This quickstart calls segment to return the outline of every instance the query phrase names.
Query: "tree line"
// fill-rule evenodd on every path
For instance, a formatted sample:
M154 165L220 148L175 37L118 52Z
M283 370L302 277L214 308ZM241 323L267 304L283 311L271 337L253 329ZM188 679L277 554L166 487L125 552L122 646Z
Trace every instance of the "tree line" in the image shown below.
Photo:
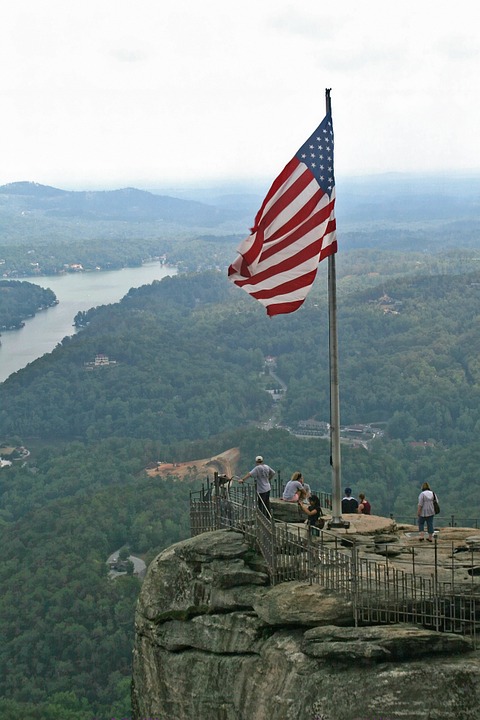
M279 375L289 387L281 408L286 426L310 418L329 421L328 322L326 297L317 290L296 315L267 319L262 308L227 281L221 273L208 272L171 277L129 292L120 303L92 309L75 318L84 328L75 336L65 339L54 351L8 379L0 388L0 435L47 437L52 434L67 439L97 439L117 435L173 441L206 437L262 419L272 403L262 379L265 356L275 356ZM338 305L341 419L345 424L385 421L390 438L406 441L432 441L446 446L467 444L476 440L480 429L480 342L477 330L477 314L480 301L480 272L467 275L427 276L385 280L382 285L340 294ZM101 352L117 362L87 373L85 368Z
M105 561L113 551L125 546L148 562L166 546L189 536L189 496L203 479L191 483L179 482L173 475L164 479L148 477L144 468L159 459L187 461L214 455L234 445L240 449L239 475L247 471L260 451L285 483L294 470L301 470L312 489L331 491L330 445L326 440L301 440L281 429L264 431L252 427L225 432L209 439L165 445L160 442L114 437L99 442L58 444L34 443L28 464L19 463L0 473L0 540L2 544L0 615L0 707L3 717L61 720L65 717L75 720L96 717L129 717L129 692L135 604L140 586L137 577L109 578ZM413 449L399 441L377 441L370 450L342 448L342 480L357 494L363 490L372 503L373 512L413 523L421 482L428 481L438 494L445 517L439 521L448 525L450 512L457 512L457 520L480 510L473 497L467 512L464 502L477 471L480 443L447 451L442 448Z
M33 283L16 281L0 280L0 331L16 329L22 327L24 320L29 317L33 317L37 311L53 306L57 301L55 294L48 288L43 288Z
M160 459L176 463L211 456L232 447L240 447L239 475L249 470L260 451L284 481L300 469L313 489L331 491L328 441L297 439L285 427L263 432L258 425L271 411L263 358L274 355L278 373L289 387L280 408L285 426L303 418L328 419L328 323L323 271L305 306L292 316L268 319L261 307L216 272L174 276L129 292L120 303L87 311L83 330L0 385L0 438L11 444L27 444L32 456L0 472L0 540L2 544L0 616L0 711L10 720L91 720L92 716L129 717L129 689L134 607L140 584L135 576L109 580L105 559L123 545L149 562L161 549L189 535L189 492L199 485L148 478L144 468ZM367 449L342 448L342 479L355 493L366 492L375 513L413 522L421 483L427 480L439 495L445 525L452 514L465 525L480 517L480 505L470 491L477 472L480 445L477 439L479 370L477 321L480 275L426 275L397 278L393 272L376 285L362 277L363 267L359 260L359 274L353 279L341 271L339 301L341 416L343 423L384 421L388 433ZM113 366L87 371L84 366L101 351L118 362Z

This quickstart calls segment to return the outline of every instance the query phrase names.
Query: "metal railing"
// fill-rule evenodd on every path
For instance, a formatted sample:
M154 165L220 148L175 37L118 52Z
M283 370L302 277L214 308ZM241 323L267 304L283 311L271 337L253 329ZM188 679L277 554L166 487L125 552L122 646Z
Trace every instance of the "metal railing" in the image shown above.
M438 559L436 537L432 546L431 558L420 560L414 547L410 553L395 556L386 549L385 560L377 560L366 556L362 545L345 535L326 530L310 531L304 524L294 525L278 521L258 508L255 488L251 485L232 487L230 483L222 484L216 476L214 481L190 496L191 535L223 528L235 529L243 533L247 543L261 552L267 566L271 584L294 580L315 584L340 594L352 601L355 624L413 623L438 631L459 633L470 637L476 646L477 624L480 620L480 592L475 579L476 564L474 551L468 552L471 578L468 583L455 582L454 567L454 547L452 542L451 563L447 566Z
M478 518L471 518L462 516L461 519L458 515L452 514L446 515L440 514L435 516L435 521L445 527L463 527L472 528L476 530L479 528L479 522ZM395 520L397 523L418 525L418 516L401 516L395 515ZM393 520L393 513L389 515Z

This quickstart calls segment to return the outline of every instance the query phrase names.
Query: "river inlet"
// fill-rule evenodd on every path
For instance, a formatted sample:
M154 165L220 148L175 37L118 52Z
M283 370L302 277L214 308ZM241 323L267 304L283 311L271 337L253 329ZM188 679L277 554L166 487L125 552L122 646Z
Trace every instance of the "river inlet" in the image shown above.
M4 381L13 373L21 369L46 353L51 352L64 337L73 335L76 331L73 325L73 319L78 312L102 305L118 302L132 287L138 287L177 273L176 268L162 266L159 262L151 262L140 267L104 272L81 272L55 276L40 276L24 280L52 290L59 301L58 305L38 312L34 317L25 320L25 326L21 329L2 332L0 351L0 382Z

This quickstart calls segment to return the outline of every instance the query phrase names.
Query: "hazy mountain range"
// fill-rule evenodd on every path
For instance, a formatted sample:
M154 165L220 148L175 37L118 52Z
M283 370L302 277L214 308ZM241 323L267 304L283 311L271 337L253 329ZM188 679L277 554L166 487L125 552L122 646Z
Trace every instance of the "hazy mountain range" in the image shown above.
M257 183L251 186L234 184L220 186L167 190L177 195L167 194L161 188L151 191L129 188L101 191L77 191L65 190L32 182L13 182L0 187L0 214L15 216L22 214L37 215L53 219L80 219L84 221L109 221L177 223L184 226L211 227L234 221L251 224L269 184L262 187ZM416 176L391 173L384 175L337 179L337 218L346 223L371 223L388 221L393 223L459 220L478 220L480 216L480 176Z
M83 220L134 221L179 222L183 225L208 226L217 225L238 215L234 208L223 208L195 201L154 194L147 191L129 188L107 191L68 191L31 182L14 182L0 187L0 208L3 213L39 214L52 218L79 218Z

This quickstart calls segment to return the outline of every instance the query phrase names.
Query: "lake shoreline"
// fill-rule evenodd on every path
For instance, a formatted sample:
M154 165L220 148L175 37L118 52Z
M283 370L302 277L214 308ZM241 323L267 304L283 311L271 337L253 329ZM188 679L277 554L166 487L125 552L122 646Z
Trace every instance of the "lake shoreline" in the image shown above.
M0 383L4 381L11 375L45 354L50 353L66 336L70 337L76 334L74 318L79 311L86 311L93 307L119 302L131 289L177 274L177 268L163 264L158 261L150 261L140 266L116 270L94 271L80 271L72 273L36 276L34 284L51 289L59 303L38 312L32 317L25 319L24 327L14 330L9 330L2 333L0 348ZM34 282L31 278L25 282Z
M72 276L91 273L96 274L101 272L110 273L118 272L122 270L136 269L159 264L163 268L172 269L176 275L176 267L153 259L145 262L140 265L125 266L121 268L109 269L86 269L71 271L60 271L51 275L40 275L36 274L12 277L5 275L2 279L8 281L29 282L38 285L38 282L33 282L32 278L38 279L45 278L52 278L57 279L61 277ZM20 330L25 326L25 321L29 319L37 316L37 314L56 306L60 302L57 297L52 303L43 307L39 308L31 315L22 318L22 323L14 327L0 327L0 338L2 333ZM71 326L76 327L74 323Z

